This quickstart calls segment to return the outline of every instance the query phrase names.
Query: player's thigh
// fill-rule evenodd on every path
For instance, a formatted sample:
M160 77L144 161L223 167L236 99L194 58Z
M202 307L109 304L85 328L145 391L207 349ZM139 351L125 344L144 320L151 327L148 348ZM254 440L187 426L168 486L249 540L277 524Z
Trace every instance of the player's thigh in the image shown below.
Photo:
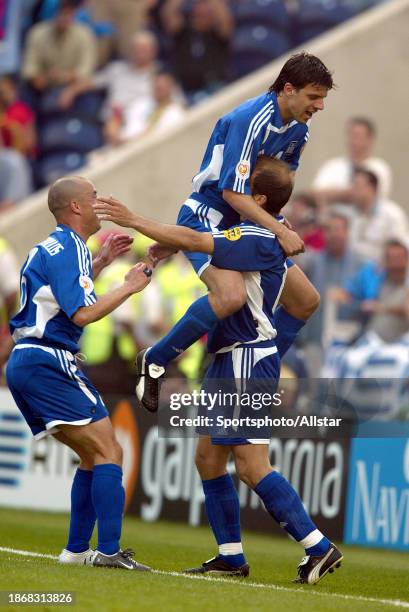
M66 424L59 426L59 430L63 433L67 440L87 452L92 458L95 464L110 462L120 464L122 463L122 450L117 440L109 416L82 426L77 426Z
M245 303L247 298L247 294L243 276L240 272L233 270L225 270L209 265L204 271L201 276L201 280L206 284L210 292L209 296L209 300L217 316L220 318L226 317L240 309Z
M319 306L320 300L319 294L313 285L308 279L302 270L296 265L292 265L287 272L284 287L280 297L280 302L287 312L294 317L303 320L307 320Z
M79 444L68 438L61 430L51 435L57 440L72 449L80 458L80 463L79 467L84 470L92 470L94 465L94 461L92 456L87 449L82 448Z
M253 489L272 469L269 458L269 445L266 440L266 443L254 443L231 446L236 467L236 471L240 479Z
M229 446L221 446L213 445L210 436L199 437L199 439L196 450L195 462L201 477L204 480L216 478L226 473L227 462L231 451Z

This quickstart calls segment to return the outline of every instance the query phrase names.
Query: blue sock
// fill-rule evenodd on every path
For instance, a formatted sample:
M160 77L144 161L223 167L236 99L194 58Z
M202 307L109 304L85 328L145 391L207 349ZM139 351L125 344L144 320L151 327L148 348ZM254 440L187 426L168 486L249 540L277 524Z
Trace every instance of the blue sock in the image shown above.
M147 363L154 363L166 367L168 363L174 359L203 336L216 324L218 320L209 302L207 295L196 300L188 309L184 315L169 332L169 333L151 348L146 355L146 359Z
M118 465L112 464L100 464L94 466L94 474L92 484L92 498L98 521L98 543L97 550L105 554L111 555L118 552L122 525L122 518L125 500L125 493L122 484L122 469Z
M306 321L301 320L294 317L287 313L283 307L279 306L274 313L274 317L275 327L277 331L277 336L275 339L275 343L281 360L282 358L293 343L300 330L304 327Z
M302 544L305 549L306 554L316 556L324 554L328 551L330 544L329 540L319 531L307 513L298 494L288 481L278 472L274 471L268 474L259 482L255 488L255 492L260 496L267 510L278 523L298 542Z
M66 549L72 552L77 553L83 552L89 549L89 542L91 538L96 519L96 513L92 502L91 491L93 476L93 471L85 470L78 468L74 477L71 490L71 507L69 537Z
M205 505L209 522L212 529L219 548L219 557L234 567L238 567L246 563L243 553L241 542L240 515L240 507L237 492L232 479L229 473L215 479L203 480L202 483L205 496Z

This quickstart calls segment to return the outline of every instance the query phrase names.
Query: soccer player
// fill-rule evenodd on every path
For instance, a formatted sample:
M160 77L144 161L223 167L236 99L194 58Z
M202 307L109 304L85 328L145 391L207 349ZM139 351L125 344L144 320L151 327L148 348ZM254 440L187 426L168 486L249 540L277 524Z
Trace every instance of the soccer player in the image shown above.
M119 545L125 496L122 484L122 450L116 439L106 408L96 389L77 367L75 357L83 327L107 315L133 294L140 291L149 283L151 271L142 263L137 264L126 275L121 285L98 299L93 291L93 278L116 257L128 251L133 240L129 237L110 237L93 263L85 241L101 227L95 212L96 190L91 182L81 176L58 179L51 187L48 194L48 206L57 223L56 229L43 241L32 248L21 270L21 307L9 324L15 345L8 363L6 374L9 390L36 439L51 435L75 451L80 457L79 467L74 477L71 493L71 511L68 543L58 559L63 564L83 564L146 571L151 569L135 561L131 549L121 550ZM98 524L98 545L95 551L90 550L89 544L96 520Z
M293 172L297 169L301 153L309 138L307 124L313 115L324 108L324 100L333 85L332 76L323 63L315 56L302 52L291 57L285 64L269 91L240 105L217 122L209 141L199 173L193 179L193 192L180 211L177 224L203 232L216 229L223 230L235 225L242 216L275 233L287 256L303 251L303 244L298 235L276 220L253 201L249 179L259 155L263 154L286 161ZM197 273L209 289L209 293L192 304L183 317L164 338L152 347L141 352L137 359L137 396L147 410L157 411L159 378L164 374L167 364L216 325L218 321L234 313L242 307L247 298L244 280L240 272L215 267L206 253L185 253ZM277 313L276 322L284 352L318 304L317 295L299 269L294 265L288 280L292 287L291 291L293 310L287 308ZM169 256L174 251L159 244L151 248L151 255L154 261Z
M225 231L197 232L188 228L161 224L133 214L120 203L112 198L103 199L95 206L100 218L133 228L164 244L194 252L202 251L210 256L212 265L243 272L248 299L240 310L218 322L209 334L208 351L217 354L206 375L203 388L215 390L219 381L240 381L241 386L248 384L250 389L259 386L253 383L258 379L263 389L273 393L274 382L279 380L280 358L276 344L277 332L275 316L287 273L286 257L275 234L247 220ZM342 561L342 553L317 528L305 510L300 497L287 480L271 467L268 454L270 430L261 438L251 432L245 437L233 433L221 437L214 432L199 439L196 455L196 464L202 480L207 514L219 548L220 555L187 572L201 574L210 573L247 576L250 570L243 553L240 531L240 508L238 496L231 477L226 468L229 455L233 454L239 478L252 488L260 497L269 513L305 550L306 556L299 565L297 582L315 584ZM277 215L291 194L292 182L288 166L284 162L261 155L249 180L256 205L271 215ZM233 385L227 385L229 394Z

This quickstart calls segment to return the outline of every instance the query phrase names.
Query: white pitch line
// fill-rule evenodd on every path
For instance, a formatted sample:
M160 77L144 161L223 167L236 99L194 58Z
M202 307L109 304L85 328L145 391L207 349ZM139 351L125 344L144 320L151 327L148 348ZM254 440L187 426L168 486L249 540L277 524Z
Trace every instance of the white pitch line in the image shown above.
M153 573L160 575L177 577L186 579L229 584L230 585L249 588L266 589L290 593L302 593L302 595L316 595L324 597L332 597L345 600L380 604L409 609L409 602L395 599L385 599L361 596L348 595L338 593L322 592L314 590L308 587L291 588L273 584L267 584L244 581L236 581L233 579L191 575L182 573L159 570L153 570ZM44 558L54 560L58 560L58 556L4 547L0 547L0 552L23 556L39 558Z

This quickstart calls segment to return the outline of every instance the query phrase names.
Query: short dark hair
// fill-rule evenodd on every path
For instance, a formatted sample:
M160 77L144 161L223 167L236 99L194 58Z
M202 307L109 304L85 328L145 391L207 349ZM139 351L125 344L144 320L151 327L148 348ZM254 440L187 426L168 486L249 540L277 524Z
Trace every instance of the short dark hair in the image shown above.
M278 214L288 201L291 195L293 187L293 183L289 166L283 161L261 154L258 158L250 180L253 195L264 195L267 199L265 210L273 215Z
M370 119L365 117L357 116L358 117L353 117L348 120L349 125L361 125L365 127L367 131L372 137L376 137L376 127L374 122Z
M334 88L332 74L319 58L304 51L292 55L282 68L277 78L269 89L269 93L274 92L279 93L283 90L286 83L291 83L296 89L300 89L310 84L319 85L327 88L328 90Z
M354 175L355 176L360 174L361 175L365 176L367 180L374 189L376 192L378 189L379 181L377 176L375 173L368 169L362 166L356 166L353 171Z

